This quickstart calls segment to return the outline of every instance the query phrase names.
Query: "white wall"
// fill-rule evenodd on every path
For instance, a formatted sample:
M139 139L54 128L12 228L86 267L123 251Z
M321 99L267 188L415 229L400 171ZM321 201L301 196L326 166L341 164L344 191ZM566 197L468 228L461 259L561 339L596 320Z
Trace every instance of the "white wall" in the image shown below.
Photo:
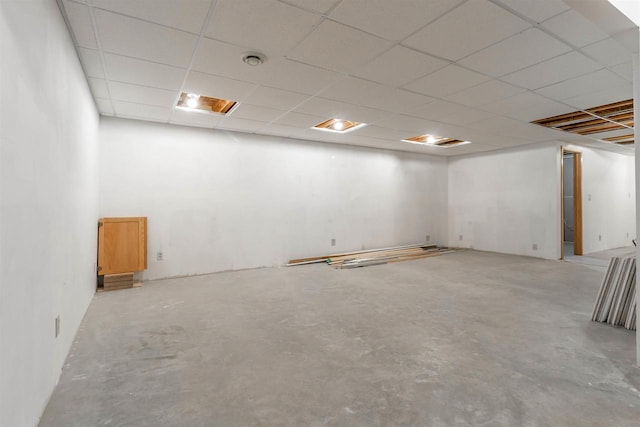
M583 250L584 254L615 248L632 245L632 239L636 237L635 182L635 157L594 149L572 146L571 149L582 153Z
M298 140L105 118L101 121L100 154L100 216L147 216L149 231L149 267L142 277L148 279L283 264L289 259L357 249L423 242L429 234L432 242L446 243L447 165L446 159L402 153ZM155 261L158 250L164 253L164 262ZM335 248L330 243L332 238L337 239Z
M67 30L55 2L50 0L0 1L0 426L35 426L56 383L70 346L95 289L95 276L97 201L97 142L98 116ZM61 335L55 339L54 318L59 315L61 319Z
M560 258L560 156L561 144L550 143L516 149L452 158L449 163L449 242L453 245L491 251L555 259ZM582 152L583 240L583 254L631 245L636 236L635 187L635 157L585 147L569 146L570 150ZM537 250L532 249L534 244L538 246Z
M496 152L452 158L449 163L449 241L452 246L471 247L475 249L555 259L560 257L560 168L559 147L554 144L546 144ZM532 249L537 243L537 250Z

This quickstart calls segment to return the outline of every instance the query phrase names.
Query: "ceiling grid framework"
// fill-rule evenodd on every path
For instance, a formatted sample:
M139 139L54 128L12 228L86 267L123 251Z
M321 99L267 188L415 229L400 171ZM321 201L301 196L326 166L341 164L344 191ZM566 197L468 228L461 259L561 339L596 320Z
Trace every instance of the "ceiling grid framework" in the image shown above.
M557 140L631 154L632 147L531 124L541 117L550 117L630 98L632 93L632 56L639 48L627 36L638 28L613 8L599 3L597 12L588 9L601 0L576 5L573 0L405 0L396 3L383 0L117 0L58 0L69 26L82 63L101 114L119 117L447 156L492 150ZM236 101L238 105L226 116L185 111L174 107L183 92ZM333 117L368 124L346 134L320 132L310 128ZM445 149L400 141L424 133L472 143ZM265 55L263 64L252 67L241 60L249 51ZM585 17L601 14L605 7L608 21L601 23Z

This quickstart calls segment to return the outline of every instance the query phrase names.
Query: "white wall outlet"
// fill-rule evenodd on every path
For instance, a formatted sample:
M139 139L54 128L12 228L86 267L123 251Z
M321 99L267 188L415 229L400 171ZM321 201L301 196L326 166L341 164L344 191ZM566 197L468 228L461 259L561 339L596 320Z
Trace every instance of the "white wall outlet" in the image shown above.
M430 235L426 235L426 242L430 242Z
M532 245L532 249L535 251L539 250L538 249L538 245L537 243L533 243Z
M463 239L463 235L459 235L459 240L462 241Z
M588 201L591 201L591 194L588 194Z
M336 240L337 239L333 238L331 240L331 246L335 246L336 242Z
M55 319L55 338L57 338L59 336L60 332L60 316L58 315Z
M162 261L164 260L164 256L162 251L158 251L156 255L156 260L158 261Z
M598 235L598 240L601 241L602 240L602 236L600 235Z

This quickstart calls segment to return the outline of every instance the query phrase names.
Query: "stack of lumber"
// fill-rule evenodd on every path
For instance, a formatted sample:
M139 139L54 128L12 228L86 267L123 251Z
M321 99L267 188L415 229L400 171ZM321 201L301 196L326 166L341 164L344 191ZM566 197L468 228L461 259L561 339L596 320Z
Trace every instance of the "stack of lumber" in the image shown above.
M634 257L620 258L614 257L611 260L596 299L592 314L592 320L618 326L623 326L628 329L636 330L636 261Z
M104 275L102 282L104 291L109 291L123 289L132 288L136 285L133 278L133 273L123 273L119 274Z
M345 253L334 254L308 258L295 259L290 261L287 266L301 265L315 263L326 263L340 269L355 268L417 259L435 256L455 251L453 249L443 248L432 245L415 244L404 246L367 250Z

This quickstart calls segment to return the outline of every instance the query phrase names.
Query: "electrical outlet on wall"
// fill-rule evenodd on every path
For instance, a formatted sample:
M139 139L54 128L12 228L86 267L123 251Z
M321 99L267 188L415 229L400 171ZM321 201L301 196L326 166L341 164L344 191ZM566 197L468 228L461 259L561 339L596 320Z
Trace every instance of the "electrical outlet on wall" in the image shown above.
M598 240L601 241L602 240L602 236L600 235L598 235Z
M537 251L538 249L538 245L537 243L533 243L532 246L532 250Z
M164 256L162 251L158 251L156 255L156 260L158 261L162 261L164 260Z
M426 235L426 242L430 242L430 235Z
M331 240L331 246L335 246L336 244L336 240L337 239L333 238Z
M58 315L55 319L55 338L57 338L59 336L60 332L60 316Z
M459 235L459 240L462 241L463 239L463 235Z

